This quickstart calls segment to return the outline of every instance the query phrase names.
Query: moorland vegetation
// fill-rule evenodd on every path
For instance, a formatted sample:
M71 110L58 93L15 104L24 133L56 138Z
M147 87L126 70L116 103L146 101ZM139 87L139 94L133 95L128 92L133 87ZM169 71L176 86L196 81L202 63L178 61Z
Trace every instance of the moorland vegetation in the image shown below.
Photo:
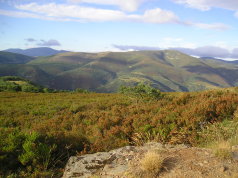
M121 87L121 93L108 94L96 93L66 92L48 93L16 92L0 92L0 163L1 167L0 172L0 176L21 177L58 177L62 176L64 166L70 156L109 150L127 145L135 145L152 140L163 143L168 143L175 144L182 143L189 144L193 146L206 146L215 141L225 141L231 145L238 144L237 132L238 114L238 88L233 88L212 90L200 92L184 92L162 93L158 90L146 85L141 84L134 87Z

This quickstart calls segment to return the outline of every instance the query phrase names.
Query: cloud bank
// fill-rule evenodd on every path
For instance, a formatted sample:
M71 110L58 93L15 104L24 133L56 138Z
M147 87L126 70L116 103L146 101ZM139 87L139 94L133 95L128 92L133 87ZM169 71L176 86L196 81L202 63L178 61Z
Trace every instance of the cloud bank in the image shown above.
M235 48L231 51L228 50L224 48L213 46L202 46L204 47L192 48L179 48L181 47L165 48L167 49L180 51L181 52L190 55L202 57L206 57L223 58L231 58L238 59L238 48ZM114 45L112 46L116 48L125 51L133 50L137 51L144 50L159 50L162 48L158 47L140 46L136 46L118 45Z
M53 39L47 40L42 40L44 39L39 40L32 38L28 38L24 40L27 41L25 42L36 44L34 45L41 46L49 47L54 46L61 46L60 42L57 40Z
M207 10L209 10L214 7L219 8L221 8L231 10L238 10L238 1L234 0L171 0L176 3L188 5L186 6L190 7L206 11Z
M125 1L121 0L68 0L69 2L78 3L87 3L98 4L111 5L118 6L123 10L128 11L132 11L130 12L137 10L140 5L146 1L150 1L148 0L123 0Z
M56 40L52 39L47 41L45 40L41 40L41 42L36 45L40 46L45 46L49 47L54 46L61 46L61 44Z
M73 21L81 20L88 21L132 21L150 23L177 23L178 19L178 17L171 11L163 10L159 8L148 10L143 13L145 14L128 14L122 11L116 10L102 9L83 6L74 5L58 4L53 3L42 5L40 5L36 3L29 3L31 4L20 5L16 6L17 9L31 12L38 15L42 15L49 18L62 18L62 20L66 18L70 18Z
M187 6L187 7L194 8L204 11L207 11L211 9L212 8L220 8L229 10L236 11L234 15L237 17L238 17L238 1L236 0L171 0L174 2L179 4L183 4Z
M29 38L25 39L27 42L36 42L37 40L33 38Z
M150 9L147 10L142 13L129 13L119 10L115 10L98 8L86 6L71 4L59 4L53 3L41 4L33 3L29 3L25 4L16 5L15 7L17 11L8 10L4 10L0 9L0 14L2 15L15 17L22 18L33 18L45 20L65 21L88 22L105 22L112 21L133 22L142 23L163 24L167 23L178 24L187 26L191 26L203 29L222 30L226 30L231 27L221 23L211 23L211 24L192 22L187 22L180 19L175 13L171 11L158 8ZM118 6L128 5L128 7L134 7L129 10L135 9L146 0L126 0L128 1L114 0L70 0L79 3L85 2L92 3L111 4L120 5Z
M123 51L127 51L134 50L138 51L143 50L159 50L162 49L158 47L154 47L142 46L131 46L127 45L129 46L125 45L112 45L113 47Z

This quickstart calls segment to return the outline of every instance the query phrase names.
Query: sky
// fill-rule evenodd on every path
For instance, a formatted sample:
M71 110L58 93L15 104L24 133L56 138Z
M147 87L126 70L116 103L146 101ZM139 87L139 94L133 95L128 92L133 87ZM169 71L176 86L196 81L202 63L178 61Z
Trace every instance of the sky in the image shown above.
M0 50L4 50L10 48L19 48L24 49L36 47L47 47L72 51L83 52L118 51L145 50L172 49L176 49L191 55L198 56L202 56L217 57L229 60L238 59L238 0L0 0Z

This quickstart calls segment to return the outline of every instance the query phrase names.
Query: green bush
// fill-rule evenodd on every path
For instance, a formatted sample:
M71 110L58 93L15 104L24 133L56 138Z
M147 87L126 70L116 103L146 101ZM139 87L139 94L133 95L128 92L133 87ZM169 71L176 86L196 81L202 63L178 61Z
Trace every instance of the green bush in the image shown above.
M123 94L130 96L128 97L133 97L133 98L145 100L148 99L158 99L162 97L160 90L154 88L149 85L143 84L144 83L140 83L137 85L132 87L122 86L120 87L119 92Z
M13 130L9 129L0 129L0 137L1 141L0 146L0 163L3 168L0 173L3 175L8 173L12 171L23 170L27 172L46 171L52 164L54 159L52 156L53 152L56 148L56 144L48 143L47 137L44 137L39 134L35 132L29 133L25 133L21 132L17 129Z
M74 90L76 91L74 92L81 93L91 93L89 91L85 89L78 88Z
M43 92L46 93L52 93L56 92L56 90L48 88L43 88Z
M40 92L40 88L36 87L32 85L22 85L21 88L22 91L25 92Z
M8 84L6 88L7 91L21 91L21 87L20 86L13 83L9 84Z

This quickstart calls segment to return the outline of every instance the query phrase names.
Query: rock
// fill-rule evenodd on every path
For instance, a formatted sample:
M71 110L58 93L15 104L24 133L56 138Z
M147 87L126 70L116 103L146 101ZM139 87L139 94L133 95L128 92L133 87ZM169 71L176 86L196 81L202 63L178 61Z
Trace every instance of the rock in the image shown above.
M145 152L150 149L161 148L162 148L162 144L153 142L147 144L143 147L127 146L107 152L103 152L92 154L88 154L81 156L75 157L77 156L70 157L70 158L66 166L63 178L73 178L80 177L85 178L90 177L94 174L100 171L99 175L103 175L105 177L109 177L111 176L109 175L114 175L110 177L116 177L114 176L116 175L120 176L127 171L129 162L134 158L136 154L140 154L140 152Z
M236 152L232 152L232 159L236 161L238 161L238 151Z
M238 145L234 145L236 146L232 146L232 156L233 160L234 160L238 161Z
M210 155L211 149L191 147L182 144L178 145L161 144L159 143L151 142L141 146L136 147L134 146L128 146L117 149L107 152L101 152L93 154L88 154L80 156L74 156L70 158L65 168L63 178L87 178L91 177L112 178L117 178L115 177L124 178L128 177L131 175L135 177L148 177L147 173L141 168L140 161L144 157L145 153L152 151L158 152L164 160L163 165L162 171L160 176L161 178L178 177L221 177L226 174L237 173L238 169L237 162L228 160L222 160L216 157L211 157ZM234 160L238 160L238 152L237 147L233 146L232 150Z
M85 177L85 178L90 176L94 173L98 171L98 169L102 168L106 165L105 164L112 162L115 158L115 156L113 153L103 152L99 152L99 153L83 155L84 156L75 157L77 156L70 157L70 158L66 166L63 178L80 177Z

